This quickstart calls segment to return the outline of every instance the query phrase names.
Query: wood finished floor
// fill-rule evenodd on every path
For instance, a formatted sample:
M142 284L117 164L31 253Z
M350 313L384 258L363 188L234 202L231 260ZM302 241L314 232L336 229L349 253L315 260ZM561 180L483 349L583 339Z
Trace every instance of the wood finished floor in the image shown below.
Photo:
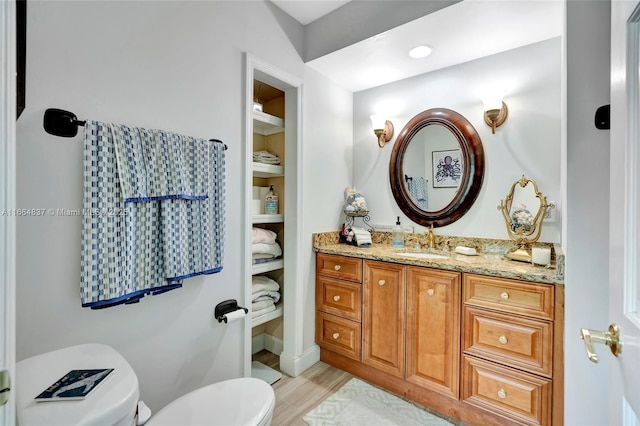
M306 414L339 389L351 379L352 375L322 362L319 362L298 376L294 378L283 373L283 377L272 385L274 389L276 398L276 404L272 421L272 426L308 426L302 419ZM253 359L279 371L279 357L267 351L261 351L254 355Z

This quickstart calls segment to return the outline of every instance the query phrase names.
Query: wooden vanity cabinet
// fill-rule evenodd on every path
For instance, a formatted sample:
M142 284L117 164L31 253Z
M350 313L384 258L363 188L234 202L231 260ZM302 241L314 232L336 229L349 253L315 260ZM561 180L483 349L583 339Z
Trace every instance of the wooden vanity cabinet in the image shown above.
M552 404L557 400L562 401L562 342L562 310L555 307L562 306L563 294L552 285L542 284L471 274L463 274L463 335L462 400L476 407L499 414L520 424L535 425L562 424L562 404Z
M363 345L362 362L373 367L398 377L404 377L406 294L405 266L366 260L364 264L363 305Z
M413 266L318 253L316 265L316 341L321 348L321 360L466 424L473 425L563 425L563 354L564 288L558 286Z
M460 337L460 305L461 297L460 273L436 270L420 267L408 267L407 308L406 380L417 385L456 399L459 398Z
M362 305L362 260L340 256L322 254L318 254L316 260L316 341L320 347L354 360L360 361L361 357L362 331L361 325Z

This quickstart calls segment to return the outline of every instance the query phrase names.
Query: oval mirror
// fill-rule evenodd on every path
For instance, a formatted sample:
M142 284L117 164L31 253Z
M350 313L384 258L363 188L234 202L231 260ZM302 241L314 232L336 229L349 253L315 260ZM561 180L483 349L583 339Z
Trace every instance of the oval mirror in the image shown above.
M468 211L477 198L482 184L484 171L484 153L481 140L475 128L463 116L452 110L441 108L433 108L414 116L401 131L395 143L391 157L389 174L392 191L398 205L405 215L418 224L437 227L447 225L456 221Z

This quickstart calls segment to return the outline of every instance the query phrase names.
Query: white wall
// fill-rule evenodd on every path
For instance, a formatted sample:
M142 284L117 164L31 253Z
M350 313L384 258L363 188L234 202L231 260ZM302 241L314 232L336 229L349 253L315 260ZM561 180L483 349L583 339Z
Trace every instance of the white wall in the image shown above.
M485 172L483 185L477 200L468 213L456 222L435 231L439 234L508 239L503 218L496 208L509 190L512 183L524 174L538 183L539 190L551 201L560 202L561 102L561 40L557 38L360 92L354 93L354 183L367 199L371 212L371 222L375 224L392 224L399 215L404 225L415 225L417 233L424 230L404 216L394 200L389 181L389 162L394 141L404 126L412 117L425 110L439 107L452 109L465 116L477 130L482 140L485 153ZM493 135L483 119L482 91L489 87L498 87L504 91L504 100L509 109L508 119ZM384 149L378 148L369 118L373 113L381 113L395 125L395 137ZM561 225L559 219L552 223L546 221L540 241L560 242Z
M242 324L219 325L212 317L215 304L232 297L242 301L242 260L243 158L243 78L242 51L247 51L301 78L305 66L265 2L126 2L30 1L28 9L27 107L17 124L17 205L22 208L82 209L82 136L67 140L46 134L42 128L43 111L50 107L72 110L82 119L93 119L175 131L201 137L221 138L227 145L227 226L224 270L218 274L186 280L182 289L144 298L140 303L94 311L79 307L80 217L30 217L17 219L17 359L86 341L110 344L130 361L140 380L142 398L155 410L183 393L212 382L242 375L244 358Z
M352 184L353 148L352 144L353 124L353 94L349 91L338 87L327 78L310 67L306 66L304 78L303 107L303 167L301 174L303 181L303 252L304 306L304 331L303 343L305 352L314 345L315 315L315 254L311 251L312 243L312 233L332 231L337 231L344 218L342 214L343 204L343 190Z
M609 130L596 130L593 117L597 108L610 102L610 5L609 0L587 1L572 1L567 2L567 210L566 270L565 337L565 425L608 425L607 407L609 384L607 347L596 348L601 355L599 365L588 361L583 342L578 336L581 327L605 331L609 323L608 312L609 198Z

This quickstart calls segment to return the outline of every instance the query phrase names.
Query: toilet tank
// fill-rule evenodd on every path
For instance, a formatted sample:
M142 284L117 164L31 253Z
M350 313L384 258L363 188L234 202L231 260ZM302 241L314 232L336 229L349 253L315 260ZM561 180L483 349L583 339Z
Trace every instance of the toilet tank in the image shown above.
M23 360L16 364L16 378L15 382L17 419L20 426L39 425L134 425L136 421L136 410L139 397L139 387L137 377L129 364L119 353L109 346L101 344L83 344L46 353ZM72 370L97 369L111 369L115 369L82 400L49 401L38 402L34 398Z

